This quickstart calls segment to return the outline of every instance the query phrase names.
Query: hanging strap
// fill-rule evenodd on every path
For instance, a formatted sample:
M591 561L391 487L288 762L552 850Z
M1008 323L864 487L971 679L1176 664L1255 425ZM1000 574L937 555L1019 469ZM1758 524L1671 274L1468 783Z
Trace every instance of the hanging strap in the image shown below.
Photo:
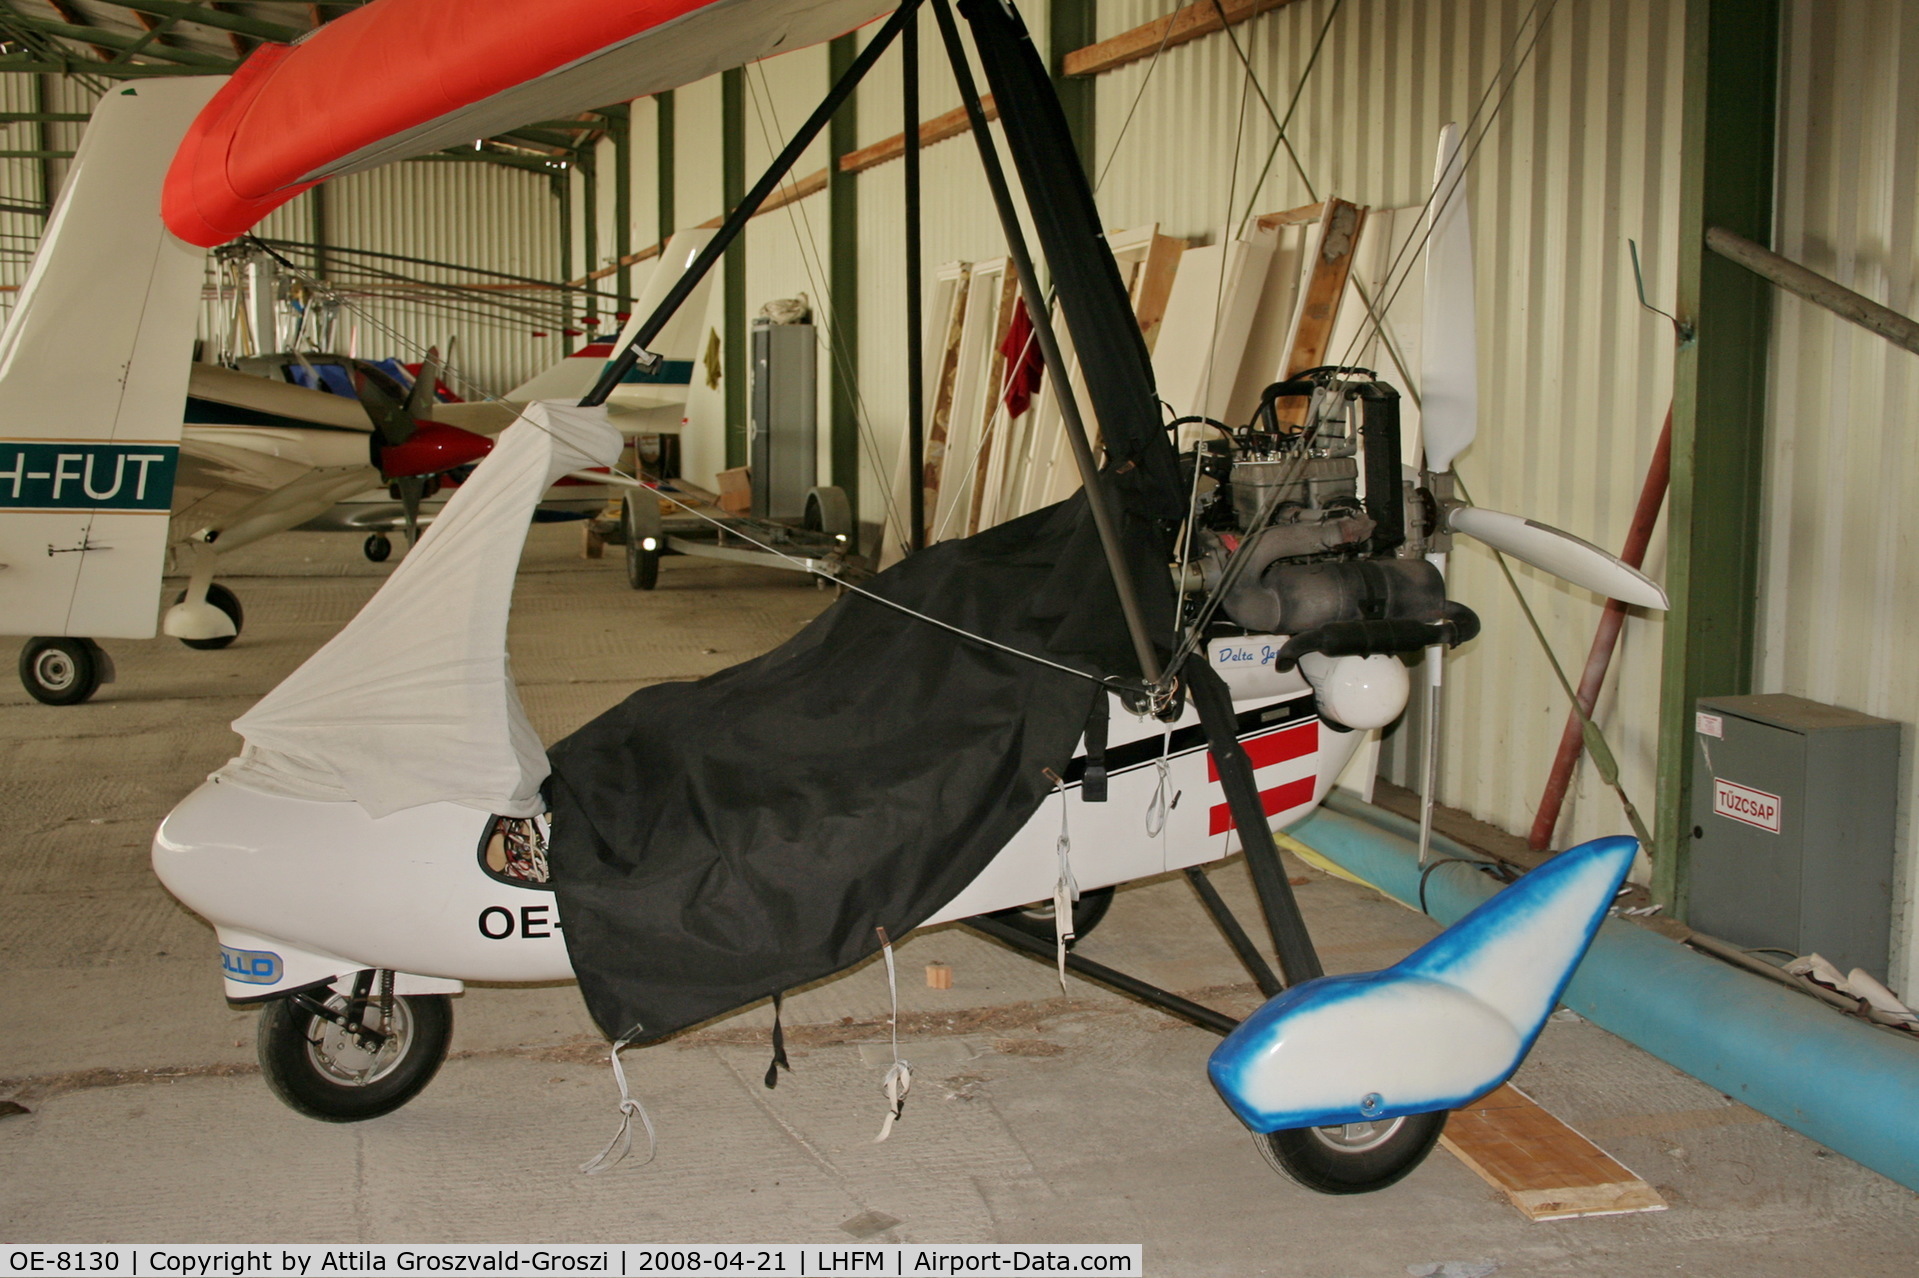
M1148 838L1158 839L1164 831L1169 811L1177 805L1181 793L1172 791L1170 767L1170 745L1172 728L1169 722L1162 732L1162 749L1154 764L1156 772L1156 783L1145 813L1144 826Z
M1070 836L1068 826L1068 799L1062 778L1049 768L1042 771L1053 781L1061 806L1061 828L1056 845L1058 876L1053 900L1058 977L1063 993L1066 989L1066 958L1069 944L1076 938L1072 918L1072 904L1079 899L1080 893L1070 862Z
M776 991L772 996L774 1018L772 1029L772 1057L764 1077L764 1085L769 1091L777 1086L779 1070L783 1068L791 1073L791 1068L785 1048L781 1016L783 995Z
M580 1165L579 1171L590 1176L611 1170L627 1157L631 1146L631 1121L637 1115L648 1138L648 1154L642 1165L652 1162L657 1152L656 1134L649 1116L640 1101L631 1095L619 1054L641 1030L637 1024L633 1031L615 1043L611 1049L610 1062L620 1094L619 1109L621 1116L619 1128L599 1154Z
M905 1098L911 1086L911 1063L900 1058L897 1031L898 1003L896 972L892 947L885 927L876 927L880 939L888 981L890 1005L889 1026L893 1059L882 1080L882 1088L887 1100L887 1111L881 1128L873 1143L882 1143L890 1137L895 1122L902 1116Z
M1102 690L1096 697L1085 728L1086 755L1081 787L1081 799L1086 802L1106 802L1108 797L1108 779L1106 767L1106 750L1109 720L1109 696Z

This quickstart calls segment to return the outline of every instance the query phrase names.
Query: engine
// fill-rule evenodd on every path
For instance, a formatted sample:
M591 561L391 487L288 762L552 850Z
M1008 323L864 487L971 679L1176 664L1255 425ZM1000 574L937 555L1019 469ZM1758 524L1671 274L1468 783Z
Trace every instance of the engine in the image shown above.
M1288 670L1309 652L1329 656L1407 654L1434 644L1456 645L1477 635L1480 622L1471 610L1446 598L1442 573L1424 556L1446 548L1432 515L1439 503L1425 485L1409 479L1402 463L1398 392L1368 370L1327 366L1267 387L1251 423L1236 428L1199 418L1217 434L1181 457L1199 503L1186 559L1189 583L1204 586L1189 602L1188 623L1202 624L1210 636L1250 633L1287 635L1277 666Z

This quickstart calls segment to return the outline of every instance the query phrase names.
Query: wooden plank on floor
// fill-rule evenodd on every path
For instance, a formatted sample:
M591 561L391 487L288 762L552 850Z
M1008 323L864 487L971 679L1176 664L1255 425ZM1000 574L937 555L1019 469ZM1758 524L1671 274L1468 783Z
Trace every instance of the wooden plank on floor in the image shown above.
M1524 1215L1535 1221L1665 1210L1668 1204L1653 1188L1589 1140L1508 1083L1451 1116L1440 1142L1486 1181L1503 1192Z

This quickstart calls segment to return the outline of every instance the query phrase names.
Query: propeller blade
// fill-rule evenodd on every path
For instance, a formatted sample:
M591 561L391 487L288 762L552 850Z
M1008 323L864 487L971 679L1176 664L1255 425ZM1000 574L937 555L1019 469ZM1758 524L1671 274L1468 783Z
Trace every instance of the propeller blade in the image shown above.
M418 542L419 534L419 512L425 494L427 479L420 476L406 476L397 480L396 484L401 502L405 521L405 535L409 548Z
M382 371L357 360L350 360L349 365L356 394L372 422L380 441L387 446L403 445L414 433L415 423L404 407L405 394L394 380Z
M1665 590L1647 576L1602 549L1564 531L1513 515L1475 506L1455 505L1446 508L1445 523L1449 530L1471 536L1500 551L1582 587L1633 606L1665 611L1669 607Z
M1450 470L1456 456L1472 442L1477 429L1477 394L1476 315L1472 235L1465 180L1465 161L1456 124L1449 124L1442 130L1436 160L1426 259L1421 345L1420 418L1427 468L1437 474Z
M405 399L403 407L409 419L417 420L430 417L432 405L436 402L436 388L443 366L438 346L430 346L416 378Z

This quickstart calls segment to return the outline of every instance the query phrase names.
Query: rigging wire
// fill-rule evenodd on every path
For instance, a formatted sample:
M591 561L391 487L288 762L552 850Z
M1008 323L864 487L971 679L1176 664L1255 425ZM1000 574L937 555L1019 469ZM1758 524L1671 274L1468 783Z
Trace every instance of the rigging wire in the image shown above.
M1366 325L1375 324L1375 333L1383 330L1384 318L1411 276L1436 227L1431 211L1444 205L1464 181L1478 153L1498 119L1560 0L1548 0L1544 14L1539 13L1541 0L1534 0L1493 76L1461 133L1472 139L1470 148L1461 150L1456 165L1449 166L1451 181L1436 183L1421 206L1422 232L1416 237L1408 237L1383 274L1391 287L1380 307L1368 307L1368 316L1343 351L1340 362L1345 363L1371 338ZM1500 88L1503 79L1504 86L1476 136L1472 131L1494 90ZM1530 26L1531 38L1515 62L1511 53ZM1400 272L1396 282L1393 278L1395 270Z
M884 505L883 527L894 527L903 541L910 543L905 517L899 512L892 486L892 478L884 465L858 375L849 354L816 330L816 343L826 349L830 363L839 370L843 383L852 390L856 433ZM784 207L800 250L799 256L808 281L822 301L829 323L838 330L838 309L830 284L830 273L818 260L818 247L804 199L789 199ZM751 66L758 73L760 84L756 90L751 76L744 77L764 140L771 151L779 151L774 139L786 136L762 63ZM789 176L786 180L795 191L798 183Z
M663 490L646 485L642 479L613 465L606 472L645 493L653 494L724 532L788 563L802 571L963 638L1095 684L1110 691L1135 686L1121 676L1103 676L1081 670L973 632L877 594L757 539L738 525L721 520ZM419 343L363 313L350 300L340 299L342 308L354 312L401 347L423 356ZM441 380L472 390L478 400L512 407L503 399L473 385L449 364L442 371ZM266 249L299 278L322 293L326 285L305 275L293 263ZM545 431L523 416L517 418Z

